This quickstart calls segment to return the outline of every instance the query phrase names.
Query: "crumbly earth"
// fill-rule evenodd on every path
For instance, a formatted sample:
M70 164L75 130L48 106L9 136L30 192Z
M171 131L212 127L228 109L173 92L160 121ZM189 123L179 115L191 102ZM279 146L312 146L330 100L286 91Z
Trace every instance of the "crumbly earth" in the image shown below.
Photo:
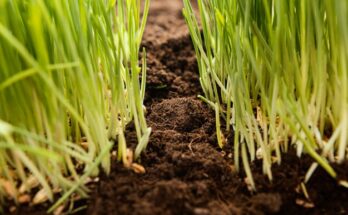
M147 120L153 130L147 150L142 154L141 163L146 169L146 174L137 174L118 163L113 161L111 175L101 175L100 181L92 190L91 199L80 202L88 207L78 213L95 215L99 214L148 215L160 214L164 215L189 214L196 215L259 214L348 214L348 190L340 186L321 169L315 172L314 176L306 186L310 199L306 199L299 186L303 180L305 174L312 162L311 158L305 156L300 160L293 151L283 156L282 164L273 166L274 181L270 182L262 173L262 164L259 160L252 164L257 189L255 193L250 192L245 182L243 173L237 173L233 164L232 148L227 147L223 151L218 148L215 133L215 123L214 114L209 107L197 99L197 95L202 93L199 83L199 77L194 52L182 14L182 0L152 0L147 27L144 36L143 46L147 49L147 90L145 103L148 111ZM21 207L16 210L16 214L45 214L45 205L37 207ZM348 162L339 166L335 166L340 178L348 178ZM133 148L136 143L134 129L131 124L128 129L127 138L128 144ZM231 144L234 134L226 135Z

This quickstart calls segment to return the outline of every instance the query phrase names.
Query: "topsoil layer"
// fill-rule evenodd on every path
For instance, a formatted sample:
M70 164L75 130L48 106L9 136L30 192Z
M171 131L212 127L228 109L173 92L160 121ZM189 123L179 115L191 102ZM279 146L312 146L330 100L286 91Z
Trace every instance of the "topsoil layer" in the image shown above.
M270 182L262 173L262 163L258 161L252 164L253 171L257 189L257 193L250 193L244 179L244 175L235 172L230 147L222 151L217 147L215 135L215 117L209 107L197 99L197 95L202 93L200 89L198 71L193 49L182 14L182 0L152 0L147 27L144 36L143 46L146 47L148 68L147 83L146 105L148 113L147 122L153 130L147 150L142 154L141 163L146 169L146 174L137 174L114 161L110 176L102 175L99 182L92 191L91 198L81 204L87 204L87 208L79 213L84 214L94 214L150 215L193 214L198 215L219 214L223 215L230 214L348 214L348 192L345 188L338 186L336 181L330 178L323 170L319 169L306 186L309 196L308 200L299 187L305 174L312 162L311 158L305 156L300 159L292 152L284 155L281 166L274 165L273 170L274 181ZM16 214L45 214L44 206L17 208ZM128 144L133 147L136 143L134 129L129 125L127 136ZM341 178L347 178L347 172L348 163L336 167Z

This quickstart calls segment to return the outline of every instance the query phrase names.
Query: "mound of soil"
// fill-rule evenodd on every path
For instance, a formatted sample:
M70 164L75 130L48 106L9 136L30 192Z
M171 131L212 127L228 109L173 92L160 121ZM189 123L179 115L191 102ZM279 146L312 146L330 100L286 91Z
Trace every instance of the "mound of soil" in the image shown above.
M271 183L262 173L262 164L259 160L252 164L257 189L257 193L250 192L245 182L243 173L237 173L233 164L233 155L231 147L223 150L218 149L215 134L215 123L214 114L209 107L197 99L197 95L202 93L199 82L199 77L194 52L182 14L182 0L152 0L147 27L144 36L143 46L147 49L147 90L145 103L148 111L147 122L153 130L148 147L141 157L141 163L146 169L146 174L136 174L115 161L112 165L111 175L102 175L99 182L92 191L91 198L81 203L88 207L79 214L115 214L150 215L157 214L166 215L185 214L202 215L215 214L219 215L236 214L348 214L348 190L340 186L321 169L317 169L314 176L306 186L310 199L306 198L301 190L300 186L305 174L312 162L311 158L305 156L300 159L292 151L284 156L280 166L275 165L272 170L274 179ZM45 205L37 207L26 207L18 208L15 213L20 214L45 214ZM134 147L136 143L134 129L131 124L128 129L127 138L128 144ZM335 167L342 178L348 178L347 163ZM232 141L231 134L228 142Z

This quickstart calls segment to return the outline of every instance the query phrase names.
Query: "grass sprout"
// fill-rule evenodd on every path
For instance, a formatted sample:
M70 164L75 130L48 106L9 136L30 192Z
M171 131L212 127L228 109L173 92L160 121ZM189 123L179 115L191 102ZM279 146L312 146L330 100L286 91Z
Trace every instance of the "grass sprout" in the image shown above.
M140 10L141 0L105 0L101 1L81 0L72 1L68 0L26 0L0 0L0 181L5 182L0 185L0 203L4 202L5 198L17 201L21 194L17 188L29 178L35 177L50 201L54 201L54 191L58 188L62 190L62 197L51 210L67 199L73 192L85 197L88 190L84 185L86 178L97 175L101 167L107 174L110 170L110 150L114 140L118 140L119 159L126 162L126 144L124 134L126 125L130 122L134 123L139 143L136 149L136 158L146 147L151 130L146 124L143 107L146 73L145 50L143 54L143 67L139 66L140 45L146 22L149 6L149 0L145 0L144 9ZM24 192L31 192L30 188ZM141 83L138 79L142 76Z
M348 127L348 49L348 2L327 0L321 1L309 0L305 1L247 0L197 0L200 17L195 17L193 9L189 0L184 0L184 13L196 51L200 74L200 80L204 93L204 100L219 106L219 114L225 118L227 131L234 130L234 158L238 170L241 157L249 181L255 188L250 169L250 163L256 159L263 159L263 172L272 180L271 168L274 163L281 164L282 154L287 152L294 147L298 155L309 154L315 161L306 177L307 181L316 167L320 165L333 177L337 176L329 162L339 163L347 159Z

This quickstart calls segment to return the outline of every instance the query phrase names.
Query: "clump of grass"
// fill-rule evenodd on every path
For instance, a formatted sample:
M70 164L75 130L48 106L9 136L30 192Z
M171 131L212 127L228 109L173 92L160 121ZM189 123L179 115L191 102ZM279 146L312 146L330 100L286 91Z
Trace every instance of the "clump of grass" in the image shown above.
M34 178L52 202L55 190L62 190L63 196L56 205L66 200L71 193L76 192L83 197L87 195L87 189L84 184L89 176L97 176L100 165L107 174L110 170L110 151L114 138L118 143L118 156L126 165L130 165L126 153L127 149L124 134L125 126L132 121L135 125L139 143L135 151L136 159L146 146L151 130L146 124L143 107L146 67L145 57L143 57L143 68L138 65L139 49L150 2L146 0L142 18L141 17L140 0L102 1L80 0L54 0L50 1L40 0L0 0L0 203L6 198L11 198L17 201L20 195L31 190L31 186L27 186L20 192L19 187ZM140 74L142 78L141 84L139 80Z
M199 66L201 84L205 94L204 98L216 111L217 120L221 115L225 120L227 131L234 130L234 156L236 167L240 166L240 156L251 185L255 188L249 162L258 159L263 159L263 171L272 180L271 167L273 163L281 164L281 154L295 148L299 157L304 153L313 157L314 163L306 176L307 182L317 165L322 166L333 178L337 175L328 162L341 162L347 158L348 128L348 48L348 3L344 1L335 1L327 0L321 1L309 0L305 1L245 0L197 0L200 14L199 25L189 1L184 0L184 12L195 48ZM222 148L222 138L218 137L219 143Z

